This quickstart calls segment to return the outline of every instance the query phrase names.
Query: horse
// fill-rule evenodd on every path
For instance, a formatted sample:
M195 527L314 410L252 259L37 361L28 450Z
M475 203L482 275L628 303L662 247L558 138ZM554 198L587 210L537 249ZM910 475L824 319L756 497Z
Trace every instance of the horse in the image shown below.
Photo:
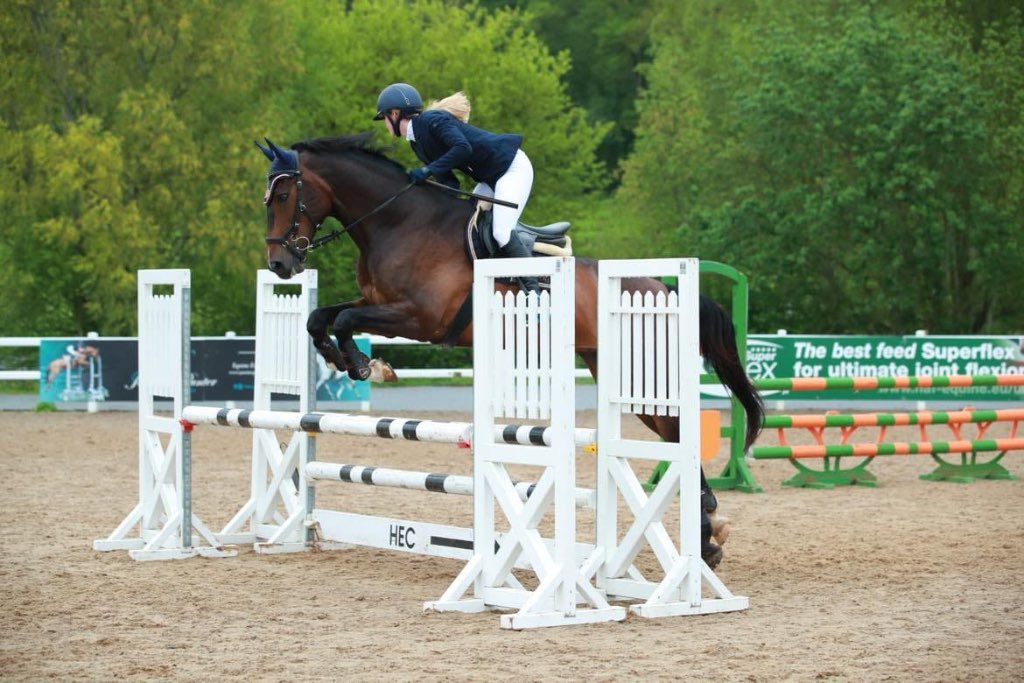
M100 353L98 348L94 346L88 345L76 348L69 347L68 353L50 362L47 367L47 380L46 385L48 389L60 373L66 370L69 372L76 367L87 366L89 363L89 359L99 357Z
M460 346L472 345L472 324L467 324L464 304L473 284L473 266L464 244L466 227L476 207L440 189L409 183L403 167L370 142L371 133L303 140L281 150L268 139L266 147L256 143L271 162L264 199L267 215L266 243L268 268L285 280L303 271L308 253L347 233L359 251L356 278L361 296L355 300L318 308L308 317L307 330L318 352L338 368L345 368L353 380L369 377L369 359L357 349L352 334L359 332ZM743 406L746 418L745 447L752 445L762 426L764 405L739 359L732 319L721 306L701 294L699 340L704 360ZM575 350L595 378L597 370L597 260L577 258L575 292ZM712 526L710 517L718 503L701 471L702 557L713 568L722 559L721 547L711 542ZM664 441L679 442L678 417L637 416ZM623 290L658 293L669 289L663 282L649 278L630 278L623 281ZM333 216L344 228L318 237L320 225ZM331 342L330 333L337 339L337 348Z

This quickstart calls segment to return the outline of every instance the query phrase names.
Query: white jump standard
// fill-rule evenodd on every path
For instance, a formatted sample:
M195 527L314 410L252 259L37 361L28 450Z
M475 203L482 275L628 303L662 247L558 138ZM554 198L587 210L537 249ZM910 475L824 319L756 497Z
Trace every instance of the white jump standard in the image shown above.
M137 560L181 559L199 555L209 557L233 556L236 552L223 550L220 542L191 510L191 455L190 440L176 419L155 415L155 397L172 398L175 416L180 416L190 392L190 272L186 270L143 270L138 272L139 446L139 499L137 504L108 538L94 541L94 550L128 550L131 557ZM137 525L139 529L137 537L130 534Z

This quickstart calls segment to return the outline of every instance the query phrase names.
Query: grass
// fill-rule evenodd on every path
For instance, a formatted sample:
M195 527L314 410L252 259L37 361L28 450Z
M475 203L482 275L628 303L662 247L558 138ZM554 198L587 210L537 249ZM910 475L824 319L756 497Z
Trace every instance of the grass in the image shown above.
M14 380L12 381L4 381L0 382L0 394L11 395L39 394L39 382L35 380Z

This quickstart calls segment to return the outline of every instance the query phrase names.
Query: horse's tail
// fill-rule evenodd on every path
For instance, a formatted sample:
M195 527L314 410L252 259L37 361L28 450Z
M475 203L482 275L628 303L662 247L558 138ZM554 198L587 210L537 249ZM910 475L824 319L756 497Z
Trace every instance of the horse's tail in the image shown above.
M764 417L764 404L761 397L749 379L741 362L736 344L736 331L731 318L722 307L702 294L699 307L700 331L700 344L703 357L728 389L739 401L746 413L745 449L749 448L761 431Z

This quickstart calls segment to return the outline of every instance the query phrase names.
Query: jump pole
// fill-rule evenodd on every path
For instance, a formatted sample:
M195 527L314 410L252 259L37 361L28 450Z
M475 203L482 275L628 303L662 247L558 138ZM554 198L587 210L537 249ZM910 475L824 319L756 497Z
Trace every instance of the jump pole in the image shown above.
M313 481L333 481L374 486L426 491L458 495L473 496L473 477L460 475L420 472L359 465L318 462L310 462L306 468L307 477ZM595 504L595 493L592 489L576 488L575 499L577 507L594 509ZM536 483L514 481L513 486L522 501L526 502L536 489Z
M960 375L865 377L793 378L777 378L756 380L755 385L758 390L815 391L849 389L861 390L874 389L889 389L980 386L984 387L1001 386L1024 386L1024 374L1006 374L1002 375Z
M278 429L298 431L314 434L324 433L453 444L471 446L473 423L423 420L397 417L382 417L336 413L298 413L281 411L232 409L201 406L188 406L183 412L183 420L193 425L203 424L260 429ZM551 446L552 433L549 426L496 424L494 428L494 438L509 444ZM573 436L576 446L589 446L596 441L596 430L591 428L574 428Z
M934 412L797 415L767 416L763 426L777 430L779 446L753 446L750 454L756 459L788 459L799 472L782 483L786 486L820 488L856 484L866 486L877 486L877 476L867 469L875 456L927 454L938 464L933 471L919 476L922 480L968 483L977 479L1017 479L1000 462L1009 451L1024 449L1024 439L1017 438L1019 425L1024 419L1024 409L967 410ZM920 442L884 442L887 429L892 426L918 426ZM817 445L791 446L786 441L787 429L804 429L813 436ZM879 427L875 442L848 442L857 429ZM991 425L1010 424L1008 437L1003 438L983 438ZM946 425L953 436L952 440L934 439L927 429L931 425ZM825 429L838 429L840 443L825 444ZM817 469L801 463L802 459L822 459L822 469ZM963 438L963 425L975 425L975 438ZM842 461L850 457L863 457L863 461L851 466ZM958 463L943 458L943 454L961 454ZM980 455L995 453L986 460Z

